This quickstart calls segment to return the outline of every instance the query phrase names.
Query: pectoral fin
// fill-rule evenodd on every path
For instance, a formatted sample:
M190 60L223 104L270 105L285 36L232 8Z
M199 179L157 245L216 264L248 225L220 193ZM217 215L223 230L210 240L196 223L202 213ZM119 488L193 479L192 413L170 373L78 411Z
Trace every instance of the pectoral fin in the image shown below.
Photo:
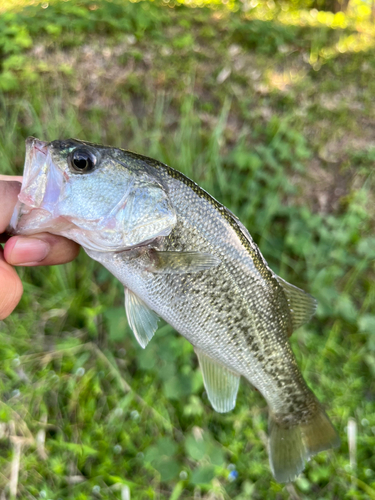
M151 264L147 270L154 273L177 274L192 273L206 270L219 265L221 261L217 256L206 253L196 252L182 252L160 251L153 250L150 252Z
M237 394L240 380L240 376L229 370L206 355L200 350L196 348L195 351L197 355L202 372L205 388L207 392L208 398L213 408L218 412L222 413L230 411L235 407Z
M317 304L316 299L304 291L289 283L277 276L277 280L283 289L287 299L292 320L292 325L293 331L302 325L308 322L316 310Z
M157 329L158 318L157 314L150 309L140 298L127 288L125 288L125 305L126 313L129 325L142 348L145 348Z

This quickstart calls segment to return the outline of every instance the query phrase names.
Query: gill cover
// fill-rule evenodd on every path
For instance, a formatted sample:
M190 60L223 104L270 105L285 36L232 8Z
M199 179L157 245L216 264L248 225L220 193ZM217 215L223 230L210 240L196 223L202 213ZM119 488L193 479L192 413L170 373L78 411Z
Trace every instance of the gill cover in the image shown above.
M119 251L143 244L160 236L165 236L169 234L176 222L176 215L165 189L157 179L142 169L135 169L126 164L126 160L120 161L103 147L99 149L76 140L62 141L54 141L49 144L30 137L26 142L26 157L23 182L18 204L12 217L11 228L17 233L29 234L44 231L62 235L72 239L88 249L96 251ZM86 148L97 158L95 168L87 173L76 173L68 161L73 151Z

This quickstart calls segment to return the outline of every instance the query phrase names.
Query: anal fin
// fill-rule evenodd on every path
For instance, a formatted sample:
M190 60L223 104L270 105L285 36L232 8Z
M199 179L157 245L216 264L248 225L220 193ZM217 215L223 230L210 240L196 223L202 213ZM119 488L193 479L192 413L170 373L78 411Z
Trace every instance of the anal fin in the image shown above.
M125 288L125 305L126 313L129 325L142 348L145 348L153 336L158 327L157 323L159 318L157 314L148 307L140 298L127 288Z
M220 413L224 413L232 410L235 406L240 380L240 376L236 374L206 355L200 349L194 348L197 355L202 372L205 388L207 392L208 398L213 408Z

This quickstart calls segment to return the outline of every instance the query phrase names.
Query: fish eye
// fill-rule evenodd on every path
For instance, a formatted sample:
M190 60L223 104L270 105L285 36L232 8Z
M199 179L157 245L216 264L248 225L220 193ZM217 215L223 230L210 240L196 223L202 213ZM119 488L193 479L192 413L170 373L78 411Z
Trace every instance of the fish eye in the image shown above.
M91 172L94 168L96 164L96 158L92 152L87 149L83 148L78 148L70 153L69 158L69 162L71 167L75 172L80 173L86 173Z

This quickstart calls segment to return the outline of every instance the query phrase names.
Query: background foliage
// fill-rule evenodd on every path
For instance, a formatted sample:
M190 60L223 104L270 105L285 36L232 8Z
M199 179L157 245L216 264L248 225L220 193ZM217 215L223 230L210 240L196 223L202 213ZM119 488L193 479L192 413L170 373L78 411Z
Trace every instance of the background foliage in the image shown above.
M282 277L312 293L320 303L315 319L292 335L292 344L305 379L326 407L343 440L340 450L317 455L293 486L275 484L269 470L267 454L267 409L262 397L243 381L236 409L221 416L210 409L192 347L166 324L162 326L144 352L134 340L124 316L122 287L107 272L82 254L74 264L46 269L20 269L26 291L16 312L0 325L0 489L4 498L45 499L163 499L196 498L219 499L360 499L375 498L375 403L374 399L375 351L374 183L375 137L375 28L371 21L371 4L352 0L346 13L311 10L309 2L205 1L130 2L97 0L35 2L4 0L0 7L0 172L21 174L24 156L24 140L29 134L47 140L72 137L124 147L159 159L186 173L239 216L250 231L272 268ZM357 443L348 447L347 428L354 429Z

